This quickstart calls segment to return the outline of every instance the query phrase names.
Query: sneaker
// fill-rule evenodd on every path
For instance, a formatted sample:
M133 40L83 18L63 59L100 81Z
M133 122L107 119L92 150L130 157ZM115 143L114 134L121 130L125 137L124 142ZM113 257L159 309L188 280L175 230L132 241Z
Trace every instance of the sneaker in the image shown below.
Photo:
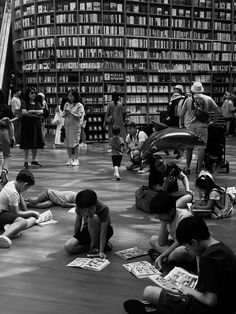
M21 236L21 232L19 232L17 233L10 237L13 239L19 238ZM5 232L6 231L6 229L7 231L10 226L10 224L6 224L4 227Z
M0 235L0 247L4 248L8 248L12 245L12 241L6 236Z
M41 167L43 166L39 163L37 162L39 161L33 161L32 160L31 165L37 167Z
M87 257L98 257L99 255L99 250L97 249L90 249L87 254Z
M106 151L110 153L112 150L113 149L109 149Z
M116 175L118 174L114 175L114 178L116 181L120 181L121 179L122 178L118 175L120 174Z
M152 313L154 314L158 313L157 310L156 306L152 304L147 301L143 301L132 299L128 299L130 300L126 300L123 304L123 306L126 312L130 314L141 314Z
M74 159L73 163L72 161L72 166L78 166L79 164L79 160L78 159Z
M66 162L66 166L71 166L72 164L72 159L68 159L67 164Z
M148 172L148 170L144 169L140 170L139 171L138 169L137 174L144 174Z
M107 252L108 252L112 251L113 247L113 245L108 241L105 246L104 251Z
M160 253L155 250L156 249L151 248L150 250L149 248L148 254L151 258L154 262L159 255L160 257Z
M28 162L24 162L24 168L27 169L28 169L29 165L28 167Z

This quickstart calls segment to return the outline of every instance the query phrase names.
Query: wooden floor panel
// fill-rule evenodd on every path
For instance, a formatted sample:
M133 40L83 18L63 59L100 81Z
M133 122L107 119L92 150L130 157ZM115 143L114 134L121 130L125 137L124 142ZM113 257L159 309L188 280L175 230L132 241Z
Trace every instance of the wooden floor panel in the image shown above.
M139 280L123 269L122 265L125 261L110 252L107 255L111 263L100 272L94 272L67 267L65 266L77 256L69 256L63 249L64 242L73 235L73 224L75 215L68 213L66 209L54 207L52 211L57 224L40 227L36 226L22 233L21 238L13 240L13 246L9 249L0 249L0 314L94 314L123 314L122 303L127 298L139 298L145 286L151 283L148 279ZM24 196L34 195L48 188L78 191L85 188L91 188L95 190L101 200L109 205L115 233L111 241L115 251L137 245L143 248L149 248L148 241L150 236L159 230L159 221L153 217L134 208L134 192L139 185L147 183L147 174L141 175L126 171L124 167L127 157L125 157L120 172L122 179L119 183L112 180L111 156L107 151L108 145L103 143L89 144L87 151L81 150L79 167L65 167L67 158L65 149L54 149L50 146L40 151L38 159L44 166L40 169L32 169L37 182ZM232 218L217 221L211 220L207 221L214 236L224 241L236 251L235 231L236 225L235 213ZM227 139L226 158L230 163L230 174L216 174L217 183L221 185L236 185L235 177L236 171L236 138ZM21 150L15 148L13 151L9 179L13 180L23 165L23 155ZM194 188L195 173L190 176L190 185ZM184 158L177 162L181 167L184 166ZM148 256L136 260L149 260ZM196 161L196 156L194 156L193 165ZM168 159L172 159L171 155Z

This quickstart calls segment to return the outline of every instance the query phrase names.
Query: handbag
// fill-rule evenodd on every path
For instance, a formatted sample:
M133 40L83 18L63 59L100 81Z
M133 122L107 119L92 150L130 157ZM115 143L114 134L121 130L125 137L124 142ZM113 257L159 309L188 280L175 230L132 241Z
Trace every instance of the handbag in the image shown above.
M61 118L58 112L56 112L52 121L52 124L59 125L60 125L61 121Z
M136 190L135 195L135 204L136 208L148 213L151 213L150 206L150 204L153 198L157 196L160 193L156 191L147 186L142 185Z

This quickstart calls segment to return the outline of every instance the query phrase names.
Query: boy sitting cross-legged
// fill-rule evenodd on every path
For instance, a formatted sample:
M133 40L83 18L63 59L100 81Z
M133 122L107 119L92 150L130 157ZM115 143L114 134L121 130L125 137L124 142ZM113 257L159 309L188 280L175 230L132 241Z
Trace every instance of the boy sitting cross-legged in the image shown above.
M21 193L24 192L32 186L35 182L33 174L27 169L22 169L18 174L15 181L11 181L6 184L0 193L0 229L6 229L1 236L0 234L0 247L6 248L10 247L12 243L11 239L15 237L19 234L19 232L34 225L36 221L39 216L38 212L31 210L27 210L25 202Z
M111 225L111 221L108 207L97 199L96 193L93 190L87 189L78 193L75 200L76 206L76 218L74 226L74 236L65 243L65 249L68 253L73 254L80 253L88 251L87 257L96 257L107 258L103 251L107 251L111 250L111 246L108 240L112 237L113 233L113 228Z

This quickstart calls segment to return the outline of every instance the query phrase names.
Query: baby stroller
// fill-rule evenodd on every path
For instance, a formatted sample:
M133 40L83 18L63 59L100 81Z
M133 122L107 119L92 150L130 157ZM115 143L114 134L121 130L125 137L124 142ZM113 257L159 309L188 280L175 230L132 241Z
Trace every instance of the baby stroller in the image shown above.
M205 158L204 162L207 167L207 168L211 167L215 164L219 166L220 169L225 169L225 173L229 173L229 162L225 160L226 147L225 132L225 128L223 125L211 124L210 124L208 128L208 139L205 152Z

